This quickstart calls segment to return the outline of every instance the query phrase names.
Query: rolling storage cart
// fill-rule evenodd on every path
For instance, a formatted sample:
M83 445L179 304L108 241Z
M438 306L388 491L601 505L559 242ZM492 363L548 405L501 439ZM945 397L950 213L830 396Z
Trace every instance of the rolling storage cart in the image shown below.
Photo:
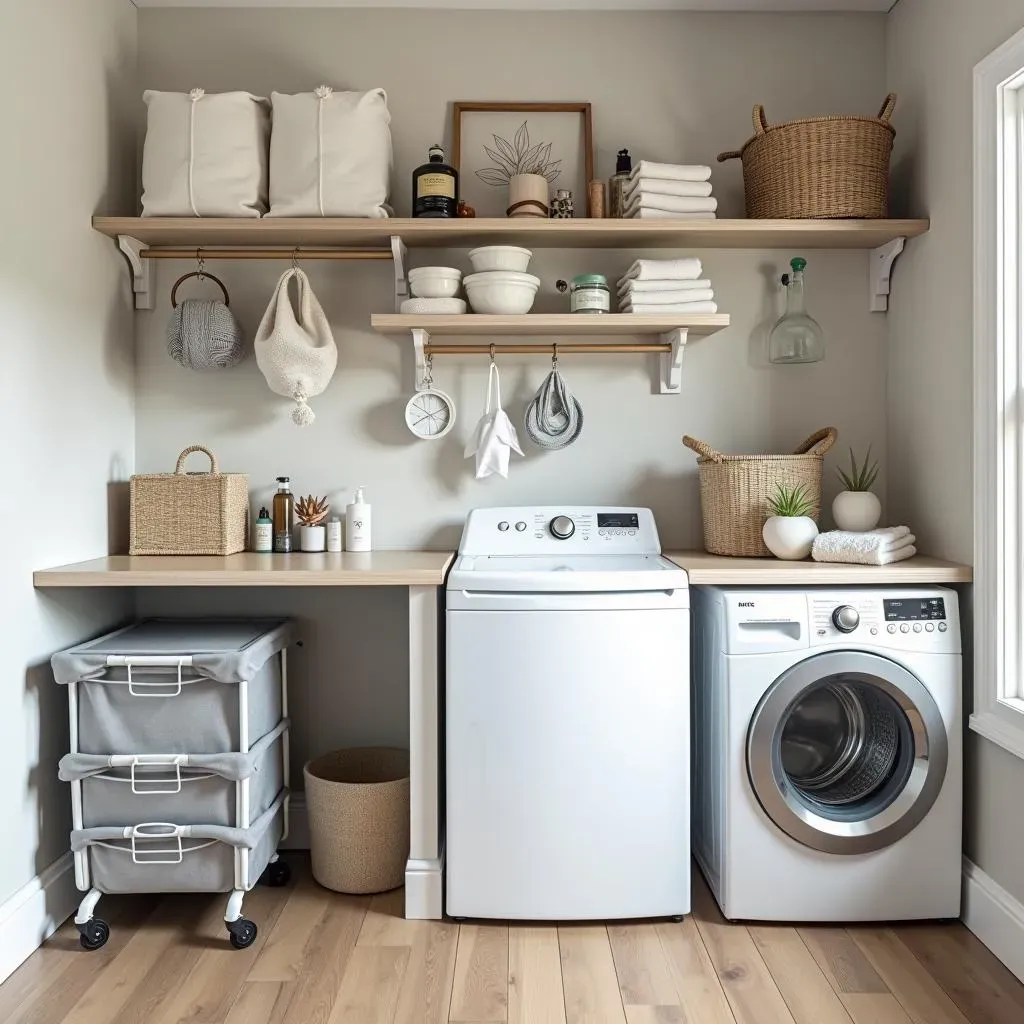
M229 892L225 924L234 948L246 948L256 939L257 925L241 916L244 896L261 878L274 886L288 883L288 865L278 860L277 846L288 834L288 739L286 649L292 635L289 622L261 620L152 620L140 622L52 656L55 681L68 686L71 751L60 762L60 777L72 786L73 830L71 840L78 889L86 893L75 919L84 949L98 949L109 939L109 926L94 914L100 894L142 892Z

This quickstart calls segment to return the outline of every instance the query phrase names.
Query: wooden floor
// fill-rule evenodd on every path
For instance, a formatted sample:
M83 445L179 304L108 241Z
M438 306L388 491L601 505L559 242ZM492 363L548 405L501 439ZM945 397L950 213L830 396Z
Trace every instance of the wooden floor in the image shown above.
M80 951L75 926L65 926L0 988L0 1020L9 1024L176 1024L353 1024L455 1022L462 1024L936 1024L1019 1024L1024 1021L1024 988L961 924L837 927L742 926L726 923L696 872L693 914L682 922L564 926L515 926L404 921L401 891L373 898L345 897L318 888L300 859L290 888L258 888L246 900L246 914L259 924L260 936L248 951L229 949L222 923L222 897L105 897L100 908L113 927L109 944L95 954Z

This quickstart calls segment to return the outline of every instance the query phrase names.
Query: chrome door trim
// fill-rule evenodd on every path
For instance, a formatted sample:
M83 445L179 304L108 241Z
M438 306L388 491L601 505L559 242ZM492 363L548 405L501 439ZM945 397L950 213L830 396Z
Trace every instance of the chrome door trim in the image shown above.
M948 746L945 726L935 699L915 675L889 659L864 652L840 651L824 653L797 663L777 678L762 698L752 716L747 735L747 767L751 786L764 811L778 827L804 846L831 854L856 854L880 850L906 836L928 813L938 796L945 777L948 760ZM781 729L790 709L805 691L838 672L878 688L894 700L905 713L917 713L926 732L924 745L915 735L914 762L905 785L897 797L877 815L860 821L836 821L815 813L799 796L782 768L777 752Z

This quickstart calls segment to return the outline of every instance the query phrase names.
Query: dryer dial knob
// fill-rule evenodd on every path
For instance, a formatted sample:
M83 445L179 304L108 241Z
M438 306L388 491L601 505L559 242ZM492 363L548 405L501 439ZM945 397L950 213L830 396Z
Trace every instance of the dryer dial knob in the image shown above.
M549 525L550 533L557 539L563 540L567 539L573 535L575 531L575 525L572 519L567 516L561 515L552 519Z
M860 623L860 616L857 610L853 607L849 605L843 605L835 609L832 614L832 620L833 624L837 630L843 633L851 633L855 631Z

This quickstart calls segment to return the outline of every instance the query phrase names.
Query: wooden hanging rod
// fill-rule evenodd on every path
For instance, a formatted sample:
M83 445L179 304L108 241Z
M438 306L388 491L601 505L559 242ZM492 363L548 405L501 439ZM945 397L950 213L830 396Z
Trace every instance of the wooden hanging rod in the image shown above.
M304 261L309 260L392 260L392 250L375 249L217 249L201 248L149 248L141 250L139 256L143 259L178 259L182 260L202 258L209 260L246 260L250 259L271 260L275 259Z
M423 347L423 356L464 354L477 355L504 354L553 354L556 346L552 344L512 344L493 345L429 344ZM585 343L557 343L557 355L570 354L605 354L666 353L672 351L672 344L663 343L615 344Z

